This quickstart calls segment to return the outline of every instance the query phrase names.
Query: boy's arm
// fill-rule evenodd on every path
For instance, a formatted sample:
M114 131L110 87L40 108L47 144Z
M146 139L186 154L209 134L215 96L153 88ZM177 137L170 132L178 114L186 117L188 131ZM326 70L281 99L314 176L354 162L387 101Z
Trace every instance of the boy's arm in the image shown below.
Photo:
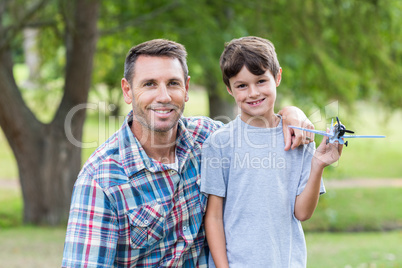
M208 245L216 267L219 268L223 267L227 268L229 267L228 262L226 251L226 242L223 224L223 197L213 195L209 195L207 206L207 209L205 217L205 226L206 234Z
M287 106L282 109L279 113L282 117L283 121L283 130L285 142L285 150L294 149L301 145L309 143L314 141L314 134L310 132L300 130L291 128L288 128L288 125L291 125L309 129L314 129L314 126L307 117L302 110L294 106Z
M342 152L343 146L337 143L330 143L326 144L326 138L324 137L320 145L315 152L311 162L311 169L309 178L305 187L302 193L296 197L295 206L295 216L298 220L303 221L307 220L311 217L315 210L318 202L320 192L320 188L321 180L324 168L329 165L337 161L340 157Z

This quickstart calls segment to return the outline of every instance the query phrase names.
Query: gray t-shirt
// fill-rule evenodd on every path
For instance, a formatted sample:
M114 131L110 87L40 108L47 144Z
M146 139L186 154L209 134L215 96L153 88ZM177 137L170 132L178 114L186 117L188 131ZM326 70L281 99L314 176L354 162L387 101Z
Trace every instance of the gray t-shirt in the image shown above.
M306 248L303 230L300 221L294 217L294 205L296 196L302 192L308 180L315 147L314 142L307 145L301 146L294 150L284 151L284 140L282 128L282 119L276 128L258 128L246 124L238 116L235 120L213 133L204 144L202 154L201 189L203 193L224 197L223 217L228 260L231 268L260 267L306 267ZM210 267L215 267L211 255L208 260ZM326 192L321 181L321 193Z

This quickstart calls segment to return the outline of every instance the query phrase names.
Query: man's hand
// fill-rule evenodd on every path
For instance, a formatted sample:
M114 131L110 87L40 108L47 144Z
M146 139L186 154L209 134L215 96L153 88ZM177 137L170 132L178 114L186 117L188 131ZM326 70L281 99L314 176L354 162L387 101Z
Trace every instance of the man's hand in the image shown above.
M314 141L314 133L309 132L291 128L287 127L290 125L304 128L309 129L314 129L314 126L307 117L302 110L294 106L289 106L282 109L279 113L282 117L283 121L283 128L285 143L285 152L291 148L292 150L303 144L307 144Z

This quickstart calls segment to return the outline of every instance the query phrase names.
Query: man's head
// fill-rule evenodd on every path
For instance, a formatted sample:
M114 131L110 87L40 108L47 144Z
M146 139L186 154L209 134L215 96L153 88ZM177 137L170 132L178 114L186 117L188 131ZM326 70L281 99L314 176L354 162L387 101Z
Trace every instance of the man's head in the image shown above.
M270 41L259 37L250 36L237 39L234 39L225 45L225 48L220 58L220 65L222 72L224 84L230 89L229 79L238 74L244 66L254 75L260 75L269 70L276 80L280 69L280 67L275 50L274 46Z
M189 77L186 62L186 52L184 46L168 40L157 39L140 44L130 50L126 59L125 70L125 78L122 79L121 84L125 102L132 105L133 113L133 129L139 133L133 133L138 137L141 129L158 133L170 133L175 131L180 117L181 117L185 104L188 100Z
M166 57L178 59L183 69L184 80L187 80L188 74L188 70L186 58L187 54L186 50L184 46L178 43L169 40L161 39L155 39L140 44L136 46L131 48L127 55L125 60L124 71L124 77L131 85L132 80L135 70L135 65L136 61L140 55L149 56L154 56L159 57L166 56Z

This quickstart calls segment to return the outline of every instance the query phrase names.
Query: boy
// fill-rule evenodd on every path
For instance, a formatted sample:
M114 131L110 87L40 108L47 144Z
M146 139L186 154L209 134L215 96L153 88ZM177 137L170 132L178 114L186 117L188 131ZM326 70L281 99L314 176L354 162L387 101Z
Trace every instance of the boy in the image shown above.
M210 267L293 267L306 267L306 248L301 222L310 218L316 207L319 195L325 192L321 177L324 168L339 159L343 146L336 144L325 144L325 138L316 151L314 143L289 151L283 151L284 145L281 117L274 113L274 107L276 96L276 87L280 85L282 70L279 65L273 44L267 40L257 37L245 37L239 39L235 39L226 45L221 57L220 62L224 82L230 95L234 98L242 113L236 119L211 135L204 144L202 156L201 191L209 196L205 219L206 234L211 253L209 259Z

